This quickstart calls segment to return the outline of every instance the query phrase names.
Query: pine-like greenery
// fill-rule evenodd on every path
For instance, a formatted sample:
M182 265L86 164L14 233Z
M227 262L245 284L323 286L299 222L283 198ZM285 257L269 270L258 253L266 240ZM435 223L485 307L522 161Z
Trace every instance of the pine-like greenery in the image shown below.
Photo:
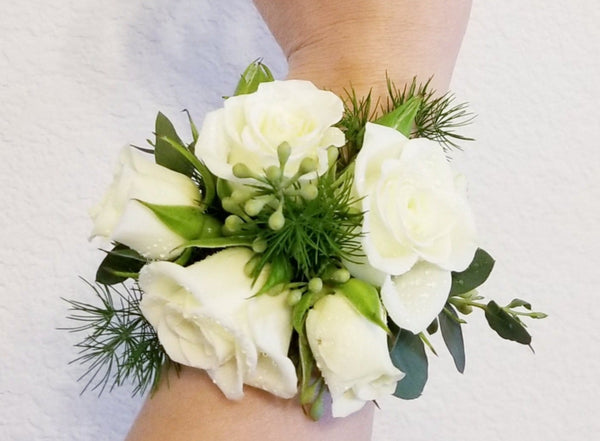
M122 285L122 292L113 286L87 283L91 287L101 304L97 305L71 300L65 300L69 303L71 313L66 317L79 324L65 329L71 332L84 332L88 334L75 346L80 349L78 357L71 362L84 364L88 369L78 380L87 380L82 392L88 389L98 390L100 395L108 386L110 390L129 381L133 386L132 395L143 394L149 386L153 389L157 385L164 367L170 362L160 343L154 330L141 313L139 306L141 291L137 285L130 287Z

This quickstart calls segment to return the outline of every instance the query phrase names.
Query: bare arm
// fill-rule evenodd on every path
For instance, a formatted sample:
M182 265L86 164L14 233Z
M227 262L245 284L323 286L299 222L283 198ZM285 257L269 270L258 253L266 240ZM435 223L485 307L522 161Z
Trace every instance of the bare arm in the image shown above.
M470 10L472 0L253 0L288 58L289 64L289 78L311 79L317 86L340 93L351 84L360 96L366 94L372 86L375 96L384 96L386 71L399 87L416 76L424 81L434 74L433 86L441 92L447 89ZM203 372L184 367L180 378L170 374L169 384L162 384L155 396L147 400L127 439L131 441L143 440L200 441L239 440L365 441L371 438L373 407L370 403L361 411L342 419L324 418L316 423L306 418L295 400L284 400L250 387L245 388L246 396L239 402L227 400Z

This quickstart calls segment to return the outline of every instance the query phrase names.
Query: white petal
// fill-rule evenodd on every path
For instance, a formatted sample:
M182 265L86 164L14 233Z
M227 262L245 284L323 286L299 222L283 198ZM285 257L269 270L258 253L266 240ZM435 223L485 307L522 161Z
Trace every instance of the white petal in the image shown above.
M238 400L243 398L243 374L239 368L238 364L235 357L232 357L228 362L215 369L211 369L207 370L208 375L228 399L233 400Z
M380 178L382 164L386 160L400 157L403 149L403 145L409 140L397 130L391 128L371 123L367 123L365 127L365 133L362 147L356 159L355 172L355 185L361 197L371 193L376 182Z
M447 299L451 285L451 273L427 262L419 262L408 272L400 276L388 276L381 289L381 297L388 314L397 325L416 334L423 331L441 311Z

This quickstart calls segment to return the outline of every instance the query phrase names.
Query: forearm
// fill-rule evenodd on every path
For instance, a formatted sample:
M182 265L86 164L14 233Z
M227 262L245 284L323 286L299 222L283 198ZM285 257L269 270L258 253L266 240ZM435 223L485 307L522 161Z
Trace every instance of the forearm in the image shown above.
M324 0L255 0L256 5L288 58L289 68L288 77L306 79L315 82L317 86L335 91L340 94L352 84L360 97L373 88L374 96L384 96L386 88L386 73L399 86L411 81L414 75L423 82L433 75L432 86L441 93L447 90L465 29L471 5L471 0Z
M305 416L296 400L286 400L257 389L246 387L244 399L237 401L232 401L225 398L204 372L184 367L178 377L171 368L169 377L165 379L153 397L148 399L130 432L126 441L174 440L181 441L240 441L244 440L279 441L362 441L370 439L373 407L370 403L361 411L344 418L333 419L327 415L316 423Z

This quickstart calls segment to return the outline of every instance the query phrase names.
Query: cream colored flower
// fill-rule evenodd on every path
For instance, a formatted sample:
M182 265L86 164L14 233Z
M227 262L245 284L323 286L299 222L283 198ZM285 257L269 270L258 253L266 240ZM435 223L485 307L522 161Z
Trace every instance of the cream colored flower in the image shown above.
M253 286L253 280L245 275L244 266L251 257L252 252L244 248L228 248L185 268L170 262L156 262L145 265L140 274L139 283L144 293L140 306L143 314L155 329L162 345L171 359L184 365L205 370L229 400L243 397L243 384L247 384L267 391L280 397L291 398L296 394L297 380L294 364L287 356L292 332L291 311L284 294L276 296L261 295L254 297L258 288L264 283L265 271Z
M105 194L101 202L90 211L94 223L92 237L98 236L127 245L145 257L152 259L167 259L174 256L172 250L187 241L172 231L156 217L152 211L136 200L161 205L171 205L194 206L199 204L201 196L198 188L191 179L184 175L158 165L130 147L124 147L121 153L117 170L113 182Z
M283 172L287 177L296 174L301 161L306 157L314 158L318 162L317 174L322 174L328 169L327 150L332 146L338 147L344 145L345 139L341 130L332 126L341 119L343 112L343 104L340 98L331 92L318 89L310 82L297 80L262 82L255 93L231 97L225 101L224 107L208 114L204 121L196 147L196 154L216 176L227 180L244 182L233 175L232 168L236 163L244 163L254 174L262 174L265 168L279 165L277 150L280 144L287 142L291 148L291 155ZM307 179L315 176L312 172Z
M332 416L343 417L361 409L367 401L374 400L393 393L397 382L405 375L392 365L387 344L387 335L384 330L361 315L342 294L326 295L309 311L306 321L306 330L309 343L317 364L329 389L332 399Z

